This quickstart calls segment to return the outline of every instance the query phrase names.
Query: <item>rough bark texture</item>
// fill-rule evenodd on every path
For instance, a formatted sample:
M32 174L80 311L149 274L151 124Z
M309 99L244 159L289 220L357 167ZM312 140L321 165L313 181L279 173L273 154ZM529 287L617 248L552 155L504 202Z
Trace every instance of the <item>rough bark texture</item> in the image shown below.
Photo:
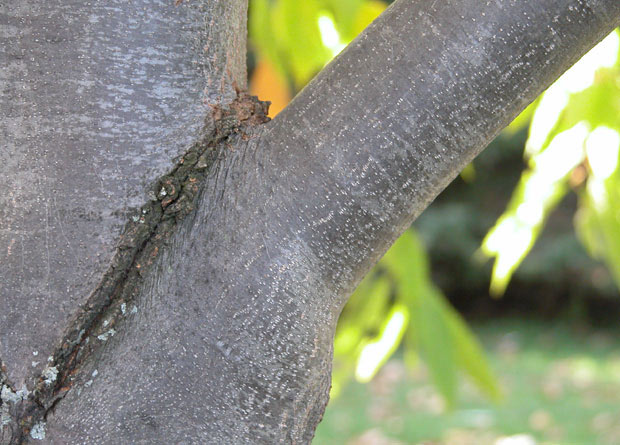
M104 285L125 223L138 215L138 208L148 200L147 192L160 176L169 171L181 155L214 130L214 107L231 102L245 85L245 31L246 1L193 1L175 5L175 1L26 1L0 3L0 343L6 398L14 398L10 393L31 391L41 371L54 373L54 356L63 333L77 312L93 312L79 309ZM2 437L9 436L6 410L9 404L3 403Z
M204 88L204 78L181 68L187 60L173 43L165 65L190 77L168 106L193 107L180 121L161 121L163 135L149 132L157 99L140 106L153 92L153 75L146 75L140 94L127 97L127 113L135 117L134 126L124 127L124 113L108 128L101 123L116 111L98 106L109 95L105 83L96 83L90 96L93 118L79 106L54 110L39 103L42 89L79 103L74 83L48 85L36 59L17 62L2 53L11 62L1 103L16 107L1 130L9 135L9 154L21 150L3 176L6 189L18 195L3 198L1 242L7 258L9 285L0 284L2 311L20 314L20 304L27 308L23 321L2 321L2 356L12 388L7 387L2 404L23 417L7 424L50 443L309 443L327 401L333 330L341 308L351 290L391 243L492 137L565 69L620 22L620 4L615 0L585 0L507 1L450 0L438 2L400 0L317 77L276 120L257 130L243 122L261 120L261 107L244 96L232 103L235 83L243 82L234 38L211 31L243 9L240 2L209 2L201 6L214 14L215 22L205 35L217 40L207 47L206 71L216 73L200 100L225 103L215 110L201 153L212 153L210 168L191 193L196 204L160 239L150 232L104 307L85 309L98 315L83 333L69 330L53 352L51 348L68 318L57 306L84 303L104 275L123 216L104 218L112 211L142 204L146 183L170 168L161 150L149 157L145 153L153 144L178 153L197 137L204 111L192 93ZM114 56L117 45L131 54L128 30L98 35L90 26L100 26L113 12L100 13L100 20L86 20L90 11L55 2L23 2L22 16L34 17L33 8L51 8L79 18L85 33L67 43L69 53L97 36L112 39L82 63ZM179 15L182 24L160 23L139 55L157 47L150 39L182 38L167 35L174 25L190 34L201 30L199 2L189 2ZM33 348L51 353L59 375L25 381ZM93 204L103 222L86 224L77 216L69 223L57 206L88 205ZM100 176L130 190L105 201L93 185ZM172 7L160 2L117 3L124 21L129 12ZM32 319L44 319L42 301L57 314L41 324L49 342L27 332ZM29 31L7 28L9 39L25 31L17 47L33 48L39 25ZM110 68L99 73L111 84L129 82L130 75ZM68 254L76 239L102 256L100 263L81 251ZM114 159L129 170L120 180L114 171L96 163ZM26 382L34 393L23 402L14 382ZM159 182L160 205L177 183ZM10 20L21 7L14 6L11 15L0 9L0 20ZM73 124L52 134L50 126L67 121ZM224 54L232 61L228 70L217 62ZM140 58L121 65L133 71ZM43 156L39 170L26 170ZM106 243L88 237L98 231ZM25 187L24 170L34 183ZM23 94L21 80L32 83ZM90 187L79 185L91 174ZM76 271L67 261L83 264ZM114 98L127 94L116 88ZM73 186L50 193L66 183ZM98 271L88 282L83 276ZM54 156L66 164L54 165Z

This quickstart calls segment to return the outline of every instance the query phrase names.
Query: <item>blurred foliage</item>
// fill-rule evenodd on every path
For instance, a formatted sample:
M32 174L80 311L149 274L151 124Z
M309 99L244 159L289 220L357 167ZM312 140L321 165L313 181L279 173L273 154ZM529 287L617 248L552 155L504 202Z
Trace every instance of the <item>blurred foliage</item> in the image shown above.
M620 285L620 233L618 221L620 175L617 171L620 120L618 34L613 34L568 72L522 113L505 131L514 134L531 121L526 151L529 167L524 173L505 212L484 240L481 252L496 259L491 281L491 292L496 295L503 293L513 273L537 239L549 214L572 187L580 194L578 225L579 234L591 253L607 261ZM360 382L368 382L402 343L406 363L414 366L420 358L424 361L438 390L449 408L456 402L459 372L466 374L492 401L501 398L497 382L474 335L431 280L427 256L419 239L412 229L404 234L359 286L344 309L336 332L332 396L336 396L353 376ZM252 92L272 101L271 116L275 116L305 84L333 58L388 5L382 1L370 0L250 0L249 37L257 61L249 84ZM460 175L467 183L476 180L475 168L471 165Z
M418 357L423 358L438 390L445 397L448 408L453 405L457 396L457 373L462 370L489 397L497 401L500 397L500 392L496 381L487 365L482 349L457 312L452 308L438 289L431 281L425 249L413 231L409 230L402 235L358 287L343 311L335 338L335 355L333 375L333 393L337 394L353 372L359 382L369 381L392 354L403 339L406 360L411 366L417 362Z
M616 284L620 287L620 173L618 159L620 143L620 35L617 29L587 54L558 80L512 124L512 130L526 124L530 115L529 136L524 150L529 166L524 172L505 211L483 241L482 250L487 256L495 258L490 287L491 293L497 296L503 294L512 275L536 242L550 214L572 188L579 196L579 206L575 220L577 233L591 255L604 261L614 277Z
M249 30L251 41L260 58L273 66L282 78L292 80L295 90L300 89L327 63L385 9L386 3L374 0L250 0Z
M443 408L444 402L429 379L426 367L420 366L413 369L404 365L402 354L396 353L369 384L362 385L354 382L344 388L340 396L328 405L323 421L319 424L313 444L320 445L406 444L461 445L568 445L620 445L620 331L616 325L611 329L591 327L562 320L542 321L521 318L516 319L506 318L472 322L472 327L484 345L489 360L501 378L505 394L502 404L489 404L471 385L463 384L457 406L447 414Z

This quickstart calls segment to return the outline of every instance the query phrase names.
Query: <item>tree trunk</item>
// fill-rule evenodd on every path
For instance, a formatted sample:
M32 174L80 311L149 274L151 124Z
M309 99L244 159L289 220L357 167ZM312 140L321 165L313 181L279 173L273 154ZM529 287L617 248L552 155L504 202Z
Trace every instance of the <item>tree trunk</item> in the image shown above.
M337 318L350 292L393 241L475 155L533 99L579 57L620 23L620 2L613 0L486 1L474 0L398 0L308 86L279 117L264 126L264 106L245 94L245 0L125 1L25 0L0 5L1 70L0 233L0 328L2 443L236 443L309 443L328 399L332 341Z

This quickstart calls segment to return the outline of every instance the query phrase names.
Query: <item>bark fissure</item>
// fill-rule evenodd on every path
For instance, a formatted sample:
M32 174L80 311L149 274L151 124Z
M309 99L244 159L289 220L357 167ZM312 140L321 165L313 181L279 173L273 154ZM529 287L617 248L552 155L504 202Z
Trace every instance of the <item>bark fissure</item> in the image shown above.
M104 0L96 2L26 0L0 3L0 110L0 165L0 264L0 355L8 367L7 375L18 389L36 373L41 372L71 316L100 283L115 253L117 240L128 218L127 211L142 206L146 187L167 173L201 134L211 105L232 103L238 90L246 90L245 47L247 0L214 1L210 0L188 1L174 7L174 0L121 2Z
M189 165L208 165L208 159L197 152L157 183L151 197L160 210L136 213L127 230L126 244L118 247L128 257L110 269L116 278L98 285L107 292L84 307L44 372L29 370L38 392L30 395L19 391L22 381L7 373L16 384L5 395L13 407L32 409L17 416L20 442L43 434L42 420L47 420L47 443L309 443L327 400L333 336L337 315L357 281L437 194L526 104L620 20L618 0L549 0L542 10L535 2L459 0L436 2L399 0L313 81L272 124L248 133L220 140L212 155L217 159L199 188L195 212L182 198L184 187L193 194L193 183L179 174ZM63 100L74 84L63 84L59 109L87 109L104 97L114 101L126 87L126 70L107 77L118 66L92 56L118 53L119 40L137 68L146 49L160 48L144 79L155 80L133 94L120 95L128 109L165 109L165 102L150 95L181 59L188 73L204 68L207 90L200 96L193 76L178 78L179 99L201 97L206 102L186 101L168 113L174 119L153 121L147 133L139 131L148 119L136 114L132 127L122 126L127 116L119 115L109 125L127 138L110 134L106 127L82 133L91 123L79 123L79 131L46 133L47 126L33 129L39 139L23 147L34 147L26 164L38 159L57 161L47 150L56 143L66 155L37 193L18 193L43 199L46 205L38 210L42 242L31 244L55 252L36 264L49 270L72 270L61 259L69 242L50 243L50 192L63 196L67 207L100 196L96 209L137 207L142 201L120 201L127 192L85 194L70 173L82 166L71 161L83 152L78 142L100 135L100 150L87 150L83 157L92 161L92 153L129 163L126 176L111 177L124 185L147 166L117 155L148 137L140 157L170 160L164 149L182 133L185 148L202 125L203 106L231 101L235 94L234 83L243 79L243 55L238 43L244 40L244 0L184 2L194 19L177 22L192 23L202 10L207 20L191 56L160 60L166 54L187 54L184 42L157 46L154 42L178 35L167 15L162 15L161 27L133 35L125 27L87 25L84 36L105 28L102 50L79 56L99 62L97 85L122 87ZM44 318L36 302L58 309L62 304L63 280L43 286L20 326L26 340L4 347L3 356L14 368L13 345L33 344L32 314ZM214 107L207 135L216 122L249 120L253 110L241 99L225 110ZM25 288L24 302L39 278L21 284L28 272L11 256L13 283L7 289ZM100 241L91 232L106 229L110 241L119 226L84 224L80 239ZM124 18L131 9L161 2L125 2L114 20ZM36 99L12 94L6 104L24 102L45 110ZM16 228L28 227L34 215L20 210ZM24 78L33 80L48 67L36 63ZM30 350L18 357L24 374L30 365ZM96 285L90 282L75 294L85 298ZM96 108L95 121L108 116L110 108ZM31 120L27 106L21 109L28 119L11 126L19 129ZM87 274L69 276L75 290ZM104 264L108 266L113 250L108 242ZM154 140L165 146L149 152ZM144 45L136 47L136 38L145 35ZM234 149L221 159L227 143ZM178 29L197 30L196 26L179 25ZM50 191L48 184L68 184ZM50 172L50 162L39 171ZM147 177L159 177L167 168Z
M212 115L208 118L202 135L180 159L168 173L155 182L148 194L149 201L137 210L126 224L118 243L115 255L103 279L70 324L43 372L34 378L34 390L25 397L11 387L15 406L9 411L7 401L0 401L0 409L7 408L3 423L11 423L9 443L26 443L34 426L44 421L47 415L72 387L84 360L95 352L111 337L117 333L116 328L123 318L136 313L136 307L131 304L141 283L141 277L147 272L174 231L177 224L193 211L205 176L218 157L226 155L228 138L235 134L244 134L247 129L267 122L268 102L259 101L256 97L240 91L236 100L227 106L213 107ZM3 372L0 376L0 387L5 387L5 377Z

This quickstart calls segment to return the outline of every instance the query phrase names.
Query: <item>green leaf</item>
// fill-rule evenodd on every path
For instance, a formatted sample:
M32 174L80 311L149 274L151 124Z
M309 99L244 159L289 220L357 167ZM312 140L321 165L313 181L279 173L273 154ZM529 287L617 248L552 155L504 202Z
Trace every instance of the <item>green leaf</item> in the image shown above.
M384 256L380 262L380 265L388 270L391 276L395 277L397 284L397 291L399 295L406 295L407 298L412 297L419 291L425 288L429 282L429 268L425 250L421 242L412 230L406 230L401 236L393 245Z
M350 41L355 37L353 30L354 20L364 0L322 0L322 7L333 14L337 30L345 40Z
M277 41L272 32L272 19L273 11L272 2L268 0L250 0L250 11L248 23L250 42L257 52L259 57L267 58L284 79L288 78L287 72Z
M355 19L353 23L352 34L350 40L351 40L360 33L383 12L387 6L383 1L372 0L368 0L363 2L358 12L355 16Z
M476 174L476 170L473 162L471 162L464 167L460 174L460 176L464 182L469 183L473 182L475 180Z
M483 241L482 252L495 260L490 286L491 294L498 296L504 293L513 273L531 249L542 230L547 217L567 192L569 174L584 160L583 145L591 129L602 126L616 127L620 125L620 96L619 72L620 37L616 30L587 54L544 93L538 101L530 126L530 133L526 146L526 154L529 158L530 168L523 174L507 208ZM582 239L592 247L592 241L597 237L592 233L587 233L585 228L610 227L609 224L595 224L598 218L584 210L582 214ZM609 243L614 239L610 232L605 237ZM587 207L588 200L583 200L583 205ZM607 258L616 256L609 254Z
M476 338L469 329L458 313L446 302L442 299L450 331L455 343L456 357L460 365L475 383L477 387L483 391L488 397L497 402L502 399L502 393L496 378L491 369L487 361L483 350Z
M391 290L391 283L384 276L376 279L363 281L351 297L341 317L335 339L335 352L340 356L351 354L357 356L360 344L368 338L376 335L384 321L389 311L389 298Z
M594 129L586 142L586 150L590 175L588 179L587 186L581 195L580 207L576 220L576 229L582 241L589 251L591 255L604 261L608 267L618 287L620 287L620 164L619 156L620 152L620 124L615 127L601 126Z
M371 380L379 369L390 357L396 350L400 343L408 323L409 312L405 306L396 303L392 308L385 321L378 335L364 346L359 355L357 364L356 375L359 382L366 382Z
M529 105L503 130L509 134L513 134L517 132L530 123L533 116L535 110L539 102L539 97Z
M279 47L286 57L288 67L298 88L306 84L331 58L331 52L323 46L318 22L320 15L320 3L316 0L280 0L273 9L272 22L272 31Z
M532 156L545 150L556 135L574 126L581 121L588 121L596 112L596 108L589 101L595 99L589 96L593 93L591 86L600 83L600 77L605 70L617 68L619 62L620 34L615 30L584 56L572 67L565 73L540 97L530 125L530 131L528 140L526 144L526 156Z
M409 230L403 234L381 260L380 265L395 279L397 291L397 300L409 308L411 322L406 338L410 357L415 357L417 350L428 366L430 374L437 388L446 401L449 408L455 405L457 391L457 373L460 368L467 373L481 390L495 400L499 398L498 384L485 360L484 355L474 336L447 302L441 293L430 280L428 261L422 244L413 231Z
M588 125L580 123L556 136L544 151L536 154L530 161L531 168L523 173L517 186L505 211L483 241L481 249L484 254L495 259L490 286L490 293L496 297L503 294L514 272L531 249L541 232L547 217L568 191L567 184L568 174L584 160L584 142L588 134Z
M422 355L429 369L430 374L438 390L444 398L448 407L453 407L456 401L457 385L457 367L455 342L447 320L445 311L439 303L433 292L422 294L417 300L420 303L411 309L411 327Z

